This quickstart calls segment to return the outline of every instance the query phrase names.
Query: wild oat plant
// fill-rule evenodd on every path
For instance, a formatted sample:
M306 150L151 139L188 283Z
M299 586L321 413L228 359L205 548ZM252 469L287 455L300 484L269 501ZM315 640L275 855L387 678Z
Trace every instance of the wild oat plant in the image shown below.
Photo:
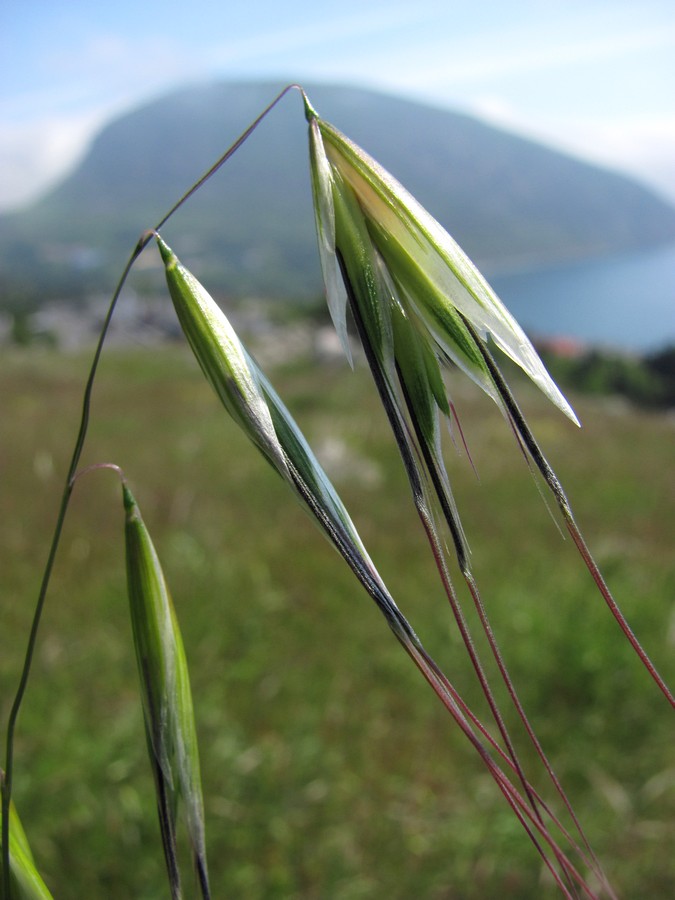
M285 89L217 162L135 246L110 303L85 388L82 415L8 727L2 794L2 896L8 900L51 896L39 874L12 800L15 730L32 663L41 616L71 494L82 475L79 464L88 429L91 394L104 342L123 284L138 257L154 239L164 264L168 288L181 328L205 376L225 408L319 526L378 607L395 636L477 754L565 897L616 896L518 697L491 626L471 564L471 557L441 451L441 430L445 420L463 443L461 428L442 376L445 366L456 365L496 403L543 492L548 491L599 592L659 689L674 707L675 701L619 610L580 533L561 484L544 457L493 357L491 343L515 362L565 415L578 424L575 414L547 372L526 335L455 241L386 170L342 133L321 118L302 89L294 84ZM319 251L330 313L348 359L352 363L348 316L354 324L409 481L412 497L454 619L494 721L482 722L425 649L377 571L343 503L281 398L240 340L221 309L160 236L163 225L225 163L291 87L300 90L309 131L309 161ZM154 546L124 474L110 463L122 481L129 602L147 744L171 897L182 897L177 833L187 835L201 897L210 897L206 835L196 733L186 658L175 612ZM450 576L453 565L461 572L501 679L535 753L541 772L527 772L509 732ZM550 783L549 797L533 786L542 771Z

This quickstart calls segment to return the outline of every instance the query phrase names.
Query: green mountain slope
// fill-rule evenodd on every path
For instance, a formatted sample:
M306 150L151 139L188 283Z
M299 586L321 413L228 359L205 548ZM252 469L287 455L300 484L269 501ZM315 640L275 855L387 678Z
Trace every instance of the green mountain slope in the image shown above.
M422 201L479 264L548 263L646 246L675 238L675 209L633 181L458 114L354 88L307 85L308 93L321 114L372 153ZM0 289L6 305L17 297L74 296L78 293L107 289L141 232L153 224L273 98L281 85L269 83L228 83L184 88L112 121L96 138L81 165L53 191L28 208L0 218ZM254 294L311 297L321 292L307 166L306 130L299 97L290 94L223 169L165 228L165 235L210 284L231 295Z

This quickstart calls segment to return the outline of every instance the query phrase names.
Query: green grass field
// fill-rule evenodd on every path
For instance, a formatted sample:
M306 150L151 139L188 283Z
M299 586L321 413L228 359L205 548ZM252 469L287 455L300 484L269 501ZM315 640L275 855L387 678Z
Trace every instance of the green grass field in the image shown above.
M94 397L92 426L83 464L112 461L123 467L160 554L181 623L191 670L202 761L209 857L214 898L536 898L557 896L532 846L473 752L389 632L380 614L277 477L226 417L186 351L171 349L106 353ZM629 649L568 540L562 541L500 413L476 391L453 377L449 382L481 481L448 441L448 467L473 552L475 573L521 698L620 897L668 898L675 889L675 732L669 707ZM18 727L14 797L43 876L57 898L165 898L167 890L144 738L125 588L121 491L113 474L98 471L76 486L48 599L33 673ZM536 435L567 490L583 531L619 603L667 681L675 683L673 418L572 397L585 428L580 432L518 380L513 385ZM366 371L297 363L275 372L273 380L327 467L391 592L425 644L468 700L488 719L410 501L407 484ZM6 352L0 363L0 710L6 723L79 415L87 357ZM513 727L524 757L531 758L522 735Z

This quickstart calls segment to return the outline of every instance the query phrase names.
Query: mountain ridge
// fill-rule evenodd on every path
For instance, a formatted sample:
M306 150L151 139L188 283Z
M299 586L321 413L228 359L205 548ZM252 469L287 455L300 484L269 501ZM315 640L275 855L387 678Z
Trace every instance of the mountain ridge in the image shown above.
M494 269L525 259L534 264L549 264L646 247L675 239L675 209L636 181L467 116L391 95L344 85L307 85L306 90L319 112L388 168L450 232L479 265ZM161 218L165 211L275 97L282 82L217 82L180 88L112 120L99 132L79 166L56 187L25 209L0 216L0 291L6 300L35 291L45 298L101 291L121 269L139 234ZM236 295L316 297L321 291L309 181L306 128L298 98L293 116L288 112L293 96L277 106L228 164L162 229L166 238L212 288ZM154 284L150 269L140 283Z

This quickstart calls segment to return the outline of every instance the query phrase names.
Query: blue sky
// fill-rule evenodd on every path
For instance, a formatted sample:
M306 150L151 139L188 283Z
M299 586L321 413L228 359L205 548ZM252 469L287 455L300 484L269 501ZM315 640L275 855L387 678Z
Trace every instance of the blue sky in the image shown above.
M90 0L8 0L0 7L0 211L34 197L79 160L93 134L108 118L180 84L216 78L259 77L342 82L385 90L475 115L638 177L675 201L675 4L670 0L538 0L458 3L451 0L342 0L338 3L256 0L238 2L127 0L99 4Z

